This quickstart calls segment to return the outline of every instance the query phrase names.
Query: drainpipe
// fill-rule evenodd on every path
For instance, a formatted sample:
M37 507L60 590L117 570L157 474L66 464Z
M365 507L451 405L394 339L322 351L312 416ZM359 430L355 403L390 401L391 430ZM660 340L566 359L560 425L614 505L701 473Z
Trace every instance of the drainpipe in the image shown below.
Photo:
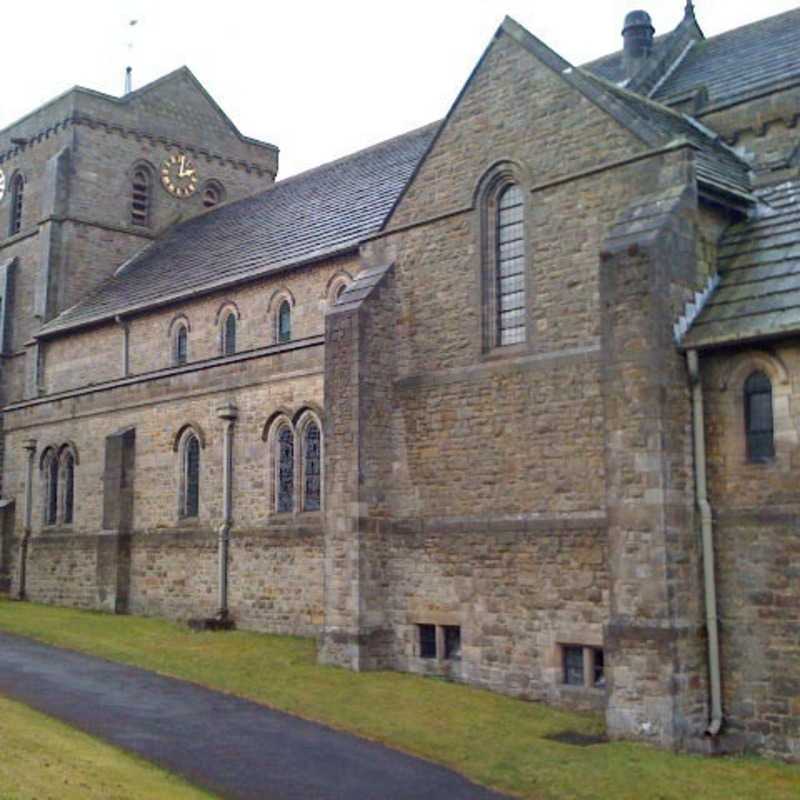
M695 469L695 482L696 502L700 512L703 553L704 586L708 649L708 657L711 691L711 718L705 734L715 737L720 731L723 722L719 641L712 522L711 510L707 494L703 396L700 377L699 358L696 350L688 350L687 355L687 362L692 389L693 415L693 434Z
M222 621L226 621L229 615L228 602L228 572L230 531L232 524L232 479L233 463L232 452L234 425L238 415L238 409L232 402L218 408L217 415L225 422L223 462L223 519L218 531L219 535L218 544L218 618Z
M17 597L20 601L26 598L26 579L28 543L30 538L32 527L33 499L33 483L34 461L36 449L36 440L30 439L24 443L24 448L27 452L27 462L25 496L25 515L23 535L20 541L18 573L18 590Z

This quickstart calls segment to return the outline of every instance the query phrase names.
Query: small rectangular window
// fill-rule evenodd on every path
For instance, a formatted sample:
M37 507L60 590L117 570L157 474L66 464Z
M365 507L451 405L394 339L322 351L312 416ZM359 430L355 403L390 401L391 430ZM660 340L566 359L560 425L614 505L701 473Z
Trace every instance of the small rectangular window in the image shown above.
M563 671L564 683L568 685L579 686L584 686L584 659L582 646L563 646Z
M419 657L427 659L434 659L437 657L436 636L436 626L427 624L418 624L419 642Z
M605 687L604 664L604 651L599 648L592 648L593 662L593 685L597 687Z
M444 658L447 660L460 660L461 656L461 637L460 626L444 626L444 645L445 651Z

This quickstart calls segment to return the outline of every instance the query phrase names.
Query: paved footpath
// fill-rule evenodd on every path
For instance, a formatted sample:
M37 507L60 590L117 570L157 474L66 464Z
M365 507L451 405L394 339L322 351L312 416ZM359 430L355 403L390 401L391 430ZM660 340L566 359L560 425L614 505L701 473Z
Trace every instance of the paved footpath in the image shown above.
M0 633L0 694L19 701L155 763L226 799L256 800L499 800L502 796L476 786L447 769L370 742L240 699L139 669Z

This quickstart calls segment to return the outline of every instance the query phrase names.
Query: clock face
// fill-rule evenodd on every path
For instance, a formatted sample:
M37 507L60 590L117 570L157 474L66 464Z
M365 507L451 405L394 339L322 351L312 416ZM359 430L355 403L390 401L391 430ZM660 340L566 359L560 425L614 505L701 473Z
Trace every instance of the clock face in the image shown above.
M185 154L179 153L171 156L164 160L161 167L161 181L166 191L178 198L187 198L194 193L198 185L197 167Z
M2 169L0 169L0 200L2 200L5 194L6 182L5 175Z

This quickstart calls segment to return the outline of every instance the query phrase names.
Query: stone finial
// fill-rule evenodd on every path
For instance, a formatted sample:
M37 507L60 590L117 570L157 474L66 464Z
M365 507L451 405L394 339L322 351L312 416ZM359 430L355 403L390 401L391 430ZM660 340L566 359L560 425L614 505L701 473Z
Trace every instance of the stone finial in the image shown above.
M695 11L694 4L691 0L687 0L685 7L685 18L694 19L695 17Z

